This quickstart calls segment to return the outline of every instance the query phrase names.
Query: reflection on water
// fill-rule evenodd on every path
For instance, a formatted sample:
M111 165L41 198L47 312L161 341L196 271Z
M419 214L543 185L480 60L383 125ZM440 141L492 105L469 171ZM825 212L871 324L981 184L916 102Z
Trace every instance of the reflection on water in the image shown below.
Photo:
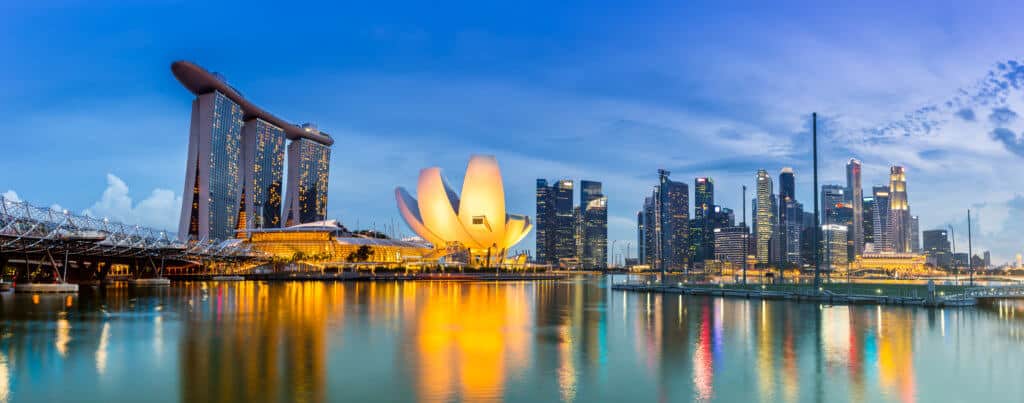
M870 306L831 306L785 302L612 292L605 277L580 277L558 282L226 283L188 283L161 290L113 288L78 296L0 295L0 401L297 401L775 401L1015 401L1024 391L1017 379L1024 371L1024 301L998 301L970 309L937 310Z

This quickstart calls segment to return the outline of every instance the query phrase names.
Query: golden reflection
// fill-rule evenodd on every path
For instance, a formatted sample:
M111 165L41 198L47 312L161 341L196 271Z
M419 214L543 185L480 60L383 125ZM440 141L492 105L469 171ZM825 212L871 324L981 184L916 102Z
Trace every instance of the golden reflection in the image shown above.
M61 357L66 358L68 353L68 345L71 339L70 332L71 328L70 323L66 318L57 319L57 328L55 346Z
M878 332L878 356L879 382L881 387L891 391L903 402L912 402L916 401L915 378L913 359L913 311L899 310L878 310L879 321L885 321L887 325L884 332Z
M769 313L766 301L762 300L759 305L760 310L759 323L759 327L757 335L757 383L760 396L769 400L774 396L775 377L774 374L774 351L773 340L772 319Z
M485 400L500 398L504 394L505 382L512 372L523 371L527 366L528 353L531 349L529 297L527 291L528 284L466 284L439 282L403 283L404 293L416 296L416 301L406 301L417 313L404 317L414 323L410 328L416 348L411 359L417 372L415 379L418 396L420 401Z
M10 399L10 367L8 361L8 356L1 351L0 352L0 402L8 402Z
M711 318L710 309L707 304L703 304L701 311L701 320L696 348L693 357L693 361L694 373L693 378L694 388L696 393L695 400L700 401L707 401L712 397L713 385L713 369L711 345L711 339L712 335L710 322Z
M95 355L95 364L98 375L104 375L107 365L108 355L108 349L110 334L110 322L104 322L102 329L100 339Z

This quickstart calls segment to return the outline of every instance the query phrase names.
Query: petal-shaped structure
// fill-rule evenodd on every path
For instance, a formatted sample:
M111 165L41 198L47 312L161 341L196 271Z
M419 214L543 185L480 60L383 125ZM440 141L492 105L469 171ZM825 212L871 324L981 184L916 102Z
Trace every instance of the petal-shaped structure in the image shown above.
M470 248L480 248L481 244L474 239L463 227L457 215L460 205L459 200L454 197L455 193L449 188L440 173L440 168L433 167L422 170L419 177L417 192L419 210L425 227L438 236L448 242L459 242Z
M503 183L497 161L493 156L472 156L469 162L460 196L448 186L437 167L423 169L420 173L417 186L417 198L413 198L404 188L396 188L395 196L399 211L409 227L421 237L430 242L439 250L446 249L455 244L459 244L468 249L476 261L492 261L490 258L480 259L481 255L488 254L499 259L493 261L503 261L503 257L499 256L524 238L532 228L529 217L506 213Z
M481 248L490 248L500 249L504 243L505 226L506 220L504 192L500 171L496 159L492 156L472 156L469 162L463 184L458 214L461 221L469 234L479 243Z
M417 200L410 195L404 188L398 187L395 191L396 201L401 215L409 227L421 237L434 245L445 245L443 238L437 236L424 225L419 209Z

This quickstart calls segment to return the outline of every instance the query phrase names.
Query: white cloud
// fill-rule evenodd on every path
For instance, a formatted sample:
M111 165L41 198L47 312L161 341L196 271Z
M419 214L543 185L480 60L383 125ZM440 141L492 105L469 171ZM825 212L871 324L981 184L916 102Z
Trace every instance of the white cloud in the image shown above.
M176 196L172 191L158 188L153 190L148 197L134 204L127 184L116 175L107 173L107 186L100 199L82 213L96 217L104 217L119 222L149 226L159 229L173 230L177 226L182 200L181 196Z
M2 197L7 200L10 201L16 202L20 202L21 200L16 192L12 190L8 190L2 194Z

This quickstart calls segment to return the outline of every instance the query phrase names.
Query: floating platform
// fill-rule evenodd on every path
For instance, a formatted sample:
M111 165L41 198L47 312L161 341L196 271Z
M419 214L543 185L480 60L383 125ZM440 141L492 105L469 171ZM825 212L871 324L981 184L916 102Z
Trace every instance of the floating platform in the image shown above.
M20 284L16 284L14 288L16 293L77 293L79 290L79 285L70 283L22 283Z
M223 275L219 276L215 276L211 278L211 281L243 281L246 279L242 276L234 275Z
M166 278L143 278L141 279L132 279L128 281L129 286L138 287L165 287L170 286L170 280Z

